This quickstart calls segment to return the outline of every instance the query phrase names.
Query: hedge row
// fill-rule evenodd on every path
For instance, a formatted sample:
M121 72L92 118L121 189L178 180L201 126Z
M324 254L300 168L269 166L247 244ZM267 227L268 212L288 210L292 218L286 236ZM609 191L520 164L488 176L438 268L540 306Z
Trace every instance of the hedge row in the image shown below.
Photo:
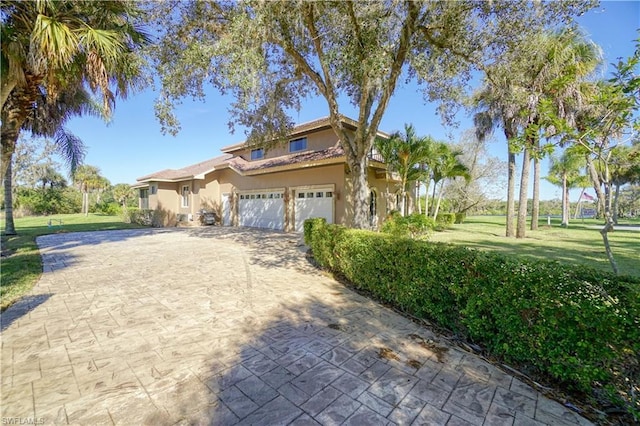
M619 397L626 400L627 408L637 412L639 402L626 397L619 380L622 375L637 385L637 372L624 371L628 360L640 359L640 280L630 277L619 277L587 268L540 261L527 261L499 254L468 249L463 247L395 237L383 234L326 224L321 218L305 221L305 240L312 250L315 260L322 266L342 275L357 287L372 293L379 299L413 315L430 320L482 345L491 353L509 362L525 365L584 391L597 383L609 389L615 388Z

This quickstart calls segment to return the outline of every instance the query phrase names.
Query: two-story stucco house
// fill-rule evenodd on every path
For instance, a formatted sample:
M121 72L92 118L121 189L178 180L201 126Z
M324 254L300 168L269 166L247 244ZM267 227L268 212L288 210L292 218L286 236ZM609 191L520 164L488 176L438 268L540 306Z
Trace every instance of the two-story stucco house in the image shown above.
M134 187L140 190L140 208L161 211L161 225L171 226L179 222L197 221L201 210L213 211L217 214L222 225L258 227L289 231L302 231L304 219L323 216L330 223L348 224L353 213L350 200L348 169L340 141L331 127L328 118L323 118L295 126L285 144L270 149L254 148L242 143L223 148L221 156L177 170L167 169L140 178ZM369 163L368 177L370 189L370 221L374 227L381 223L390 209L398 209L399 188L397 179L386 181L385 165L379 156L372 152ZM344 127L353 132L357 124L354 120L343 118ZM388 138L388 134L380 132L379 137ZM390 195L386 200L387 187ZM408 205L413 200L408 197Z

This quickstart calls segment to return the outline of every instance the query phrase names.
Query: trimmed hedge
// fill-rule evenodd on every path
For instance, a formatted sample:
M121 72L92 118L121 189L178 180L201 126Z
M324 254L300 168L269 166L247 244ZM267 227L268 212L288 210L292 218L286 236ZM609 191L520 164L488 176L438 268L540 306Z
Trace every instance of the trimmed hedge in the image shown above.
M316 220L305 223L305 238L319 264L343 276L357 287L373 293L375 297L413 315L431 320L485 346L489 352L507 361L531 367L581 390L586 390L595 385L617 389L618 396L625 398L617 377L626 377L637 384L637 373L625 371L625 360L640 358L640 279L610 275L589 268L560 264L556 262L530 261L504 255L445 244L420 241L367 231L350 229ZM627 409L638 411L637 402L627 401Z

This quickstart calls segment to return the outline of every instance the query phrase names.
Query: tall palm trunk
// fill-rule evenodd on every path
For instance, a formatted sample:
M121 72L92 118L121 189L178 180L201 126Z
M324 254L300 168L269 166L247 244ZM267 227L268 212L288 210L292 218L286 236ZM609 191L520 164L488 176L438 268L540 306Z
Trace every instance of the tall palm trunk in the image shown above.
M432 196L432 200L435 204L436 200L436 198L437 184L439 183L434 181L434 186Z
M515 132L511 126L505 121L504 124L504 132L508 147L508 171L507 194L506 230L505 235L508 237L515 237L515 232L514 222L515 216L515 191L516 169L516 154L513 150L509 142L515 136Z
M429 195L430 179L427 179L425 183L425 206L424 215L428 217L429 215Z
M12 155L9 155L9 158L6 164L5 170L4 181L3 179L4 187L5 218L5 235L16 235L16 232L14 223L13 214L12 171ZM3 161L4 164L4 158Z
M569 194L567 182L567 176L565 171L562 177L562 221L561 225L565 227L569 227L569 202L568 200Z
M532 214L530 228L532 230L538 230L539 214L539 204L540 170L540 162L537 154L533 162L534 167L533 180L533 189L532 210Z
M436 220L439 210L443 193L443 189L445 182L444 178L441 183L440 190L439 189L438 197L434 211L433 218L435 220Z
M523 159L519 198L516 234L516 238L525 238L526 234L527 206L528 208L528 192L530 168L531 159L530 158L530 152L529 148L525 148L523 152Z

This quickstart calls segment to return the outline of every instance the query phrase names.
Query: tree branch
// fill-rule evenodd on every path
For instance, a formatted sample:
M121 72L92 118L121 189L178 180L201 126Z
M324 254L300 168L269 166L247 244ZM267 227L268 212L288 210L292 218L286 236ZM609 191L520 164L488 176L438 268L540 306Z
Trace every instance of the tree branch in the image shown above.
M407 57L411 38L415 32L415 26L418 16L419 11L415 3L411 1L405 1L408 9L408 14L402 28L398 47L391 68L388 79L379 102L373 116L367 133L368 145L372 143L375 137L383 115L396 86L397 80L401 73L402 69Z

